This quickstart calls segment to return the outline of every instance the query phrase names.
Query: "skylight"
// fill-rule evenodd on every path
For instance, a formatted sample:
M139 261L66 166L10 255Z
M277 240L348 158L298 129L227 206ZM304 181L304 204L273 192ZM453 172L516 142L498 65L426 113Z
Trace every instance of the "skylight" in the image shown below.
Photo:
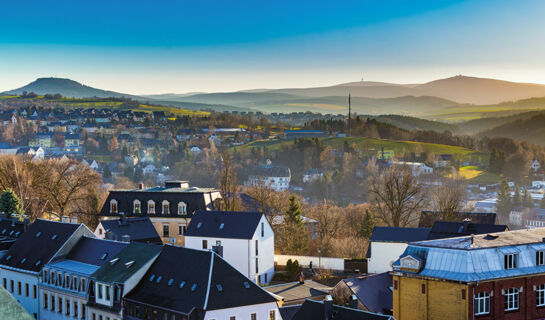
M16 232L15 237L18 237L20 234L20 232Z
M51 239L53 240L57 238L57 237L56 233L55 235L53 235Z
M101 258L101 260L105 260L108 255L108 253L104 253Z
M202 222L198 222L197 227L198 228L200 228L202 226Z
M12 229L9 234L11 236L14 232Z
M158 276L157 280L155 281L158 283L162 280L162 276Z
M182 281L179 286L180 289L184 287L186 282L184 281Z
M125 264L126 268L127 268L131 267L134 263L134 261L130 261L126 263Z
M12 255L8 255L6 258L6 261L10 260L11 256Z
M35 265L38 266L42 263L41 262L40 260L38 261L37 261Z
M219 292L222 292L223 289L221 284L217 284L216 287Z
M24 259L21 259L20 263L24 263L26 260L26 258L22 258Z
M248 289L250 288L250 286L249 282L245 281L244 284L245 288Z
M41 232L38 232L36 235L36 237L39 237L41 234Z
M197 287L197 284L193 284L191 288L191 291L195 291Z
M224 223L221 223L219 227L219 228L221 231L224 227Z
M2 234L5 234L7 230L8 229L4 229L2 232Z
M115 258L109 261L111 265L112 263L112 265L115 264L118 260L119 262L119 258Z
M154 280L155 276L153 273L150 277L149 282L150 280L150 282Z
M169 286L171 286L174 280L172 277L170 280L169 278L168 285Z

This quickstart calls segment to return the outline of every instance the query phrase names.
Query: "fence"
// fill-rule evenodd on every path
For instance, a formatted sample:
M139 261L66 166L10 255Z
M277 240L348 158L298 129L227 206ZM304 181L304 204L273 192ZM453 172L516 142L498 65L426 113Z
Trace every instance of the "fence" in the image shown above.
M293 261L297 260L300 266L304 267L308 267L312 261L313 268L319 268L332 270L339 271L345 271L345 260L342 258L322 257L314 256L307 256L285 255L274 255L274 260L277 265L285 266L288 260L290 259Z

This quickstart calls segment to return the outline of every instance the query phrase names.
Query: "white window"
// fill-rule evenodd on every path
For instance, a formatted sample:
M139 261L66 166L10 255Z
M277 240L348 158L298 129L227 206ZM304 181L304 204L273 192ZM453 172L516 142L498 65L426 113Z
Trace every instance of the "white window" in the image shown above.
M504 310L507 311L518 310L519 308L519 290L516 288L509 288L505 293L504 306Z
M178 235L184 235L186 230L186 225L184 222L183 224L179 224L178 227Z
M540 284L542 285L537 286L536 291L536 306L541 307L541 306L545 306L545 284Z
M117 213L118 211L118 204L116 200L114 199L113 198L110 202L110 213Z
M517 267L518 254L514 253L512 254L508 254L504 255L504 268L507 269L513 269Z
M541 265L545 265L545 251L536 251L536 265L540 266Z
M153 200L149 200L148 203L148 214L155 214L155 204Z
M167 215L170 214L170 205L169 201L165 200L162 203L162 213L163 215Z
M183 215L187 214L187 206L185 202L179 202L178 205L178 215Z
M141 212L141 202L138 200L134 200L133 203L133 214L140 214Z
M490 312L490 294L487 292L479 292L474 298L474 303L475 315L480 315L489 314Z

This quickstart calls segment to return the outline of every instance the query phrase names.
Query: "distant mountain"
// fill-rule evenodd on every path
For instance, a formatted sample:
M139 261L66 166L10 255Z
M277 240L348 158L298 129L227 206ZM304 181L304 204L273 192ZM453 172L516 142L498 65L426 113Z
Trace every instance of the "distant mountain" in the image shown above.
M21 94L25 91L30 92L34 92L41 95L46 94L51 94L60 93L63 97L86 98L94 97L105 98L113 97L118 98L122 97L131 98L142 98L136 96L110 91L98 89L88 86L82 84L73 80L61 78L39 78L34 81L20 88L4 92L7 94Z
M509 122L503 124L494 128L479 133L479 136L498 137L506 137L521 140L540 145L545 146L545 126L543 125L545 122L545 112L541 112L529 118L519 119Z

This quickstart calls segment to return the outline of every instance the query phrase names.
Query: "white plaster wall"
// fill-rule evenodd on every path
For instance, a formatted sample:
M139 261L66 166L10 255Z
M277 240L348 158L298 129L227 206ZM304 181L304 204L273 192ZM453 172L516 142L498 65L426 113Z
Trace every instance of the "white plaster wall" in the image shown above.
M3 284L3 278L7 278L7 288L5 288L25 309L33 317L35 313L39 317L40 300L38 292L36 298L33 297L33 286L36 286L36 290L38 291L38 275L29 274L21 272L18 272L1 268L0 271L0 285ZM29 285L29 295L30 296L26 297L25 285L27 282ZM21 294L18 294L18 282L21 282ZM14 288L13 293L11 289L10 280L13 280Z
M207 320L229 320L231 316L235 316L237 320L238 319L251 319L251 314L256 312L257 320L269 320L269 312L274 310L275 314L275 320L280 320L282 319L279 312L277 304L274 302L270 302L272 303L253 305L245 306L234 308L223 309L210 311L206 311L204 319Z
M407 243L380 242L371 242L371 258L368 259L368 273L380 273L390 271L392 270L391 264L398 259L400 255L404 252L407 247Z

